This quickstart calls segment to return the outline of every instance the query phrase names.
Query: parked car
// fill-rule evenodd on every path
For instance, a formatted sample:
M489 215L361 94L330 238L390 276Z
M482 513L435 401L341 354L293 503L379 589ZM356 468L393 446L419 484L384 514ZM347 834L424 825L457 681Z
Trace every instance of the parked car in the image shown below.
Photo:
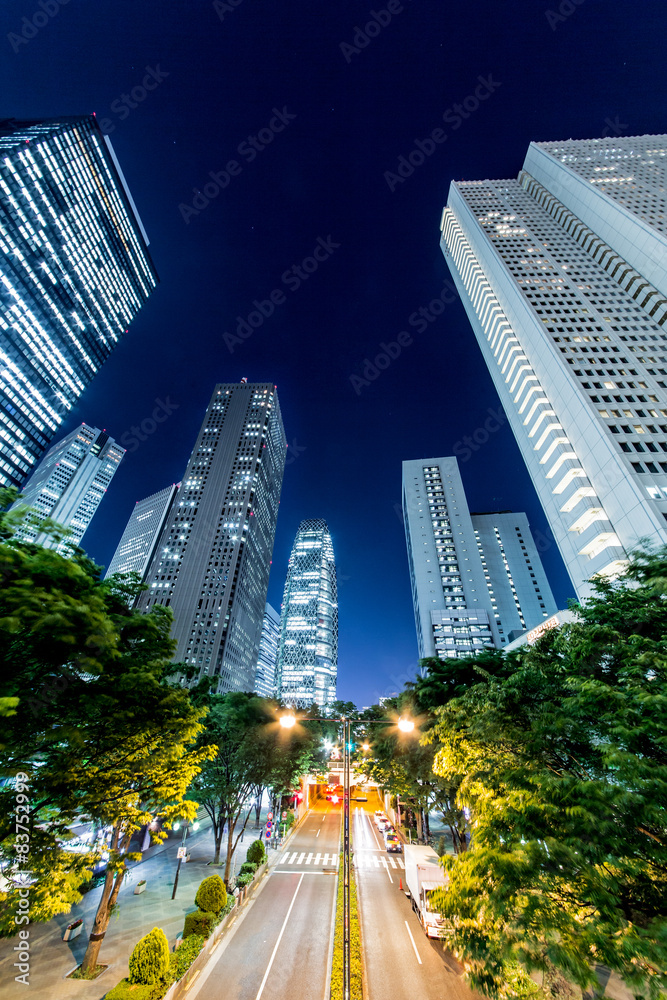
M385 832L385 845L387 853L402 853L403 849L402 843L398 835L394 832Z

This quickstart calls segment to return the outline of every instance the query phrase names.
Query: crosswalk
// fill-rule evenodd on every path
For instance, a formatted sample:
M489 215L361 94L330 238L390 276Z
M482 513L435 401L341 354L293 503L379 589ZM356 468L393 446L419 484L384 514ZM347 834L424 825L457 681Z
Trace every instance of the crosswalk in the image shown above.
M302 866L300 865L327 867L338 867L338 855L334 853L294 852L285 851L281 856L279 860L279 864L284 865L290 865Z
M339 856L335 853L295 852L286 851L280 856L278 864L282 866L292 866L297 867L304 866L338 868ZM379 869L387 867L404 870L405 866L402 857L369 851L354 852L353 863L357 869Z
M387 854L380 854L367 852L369 853L355 853L353 859L355 867L359 869L378 869L388 867L404 870L405 866L402 857L397 857Z

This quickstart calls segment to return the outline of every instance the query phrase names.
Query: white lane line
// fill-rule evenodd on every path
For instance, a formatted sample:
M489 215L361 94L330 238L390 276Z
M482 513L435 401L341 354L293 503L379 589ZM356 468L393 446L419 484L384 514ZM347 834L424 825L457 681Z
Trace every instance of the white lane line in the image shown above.
M320 830L317 831L316 837L319 837L321 831L321 827Z
M383 863L390 881L393 885L393 879L390 873L389 868L387 864L386 858L382 858Z
M419 955L414 939L407 921L405 921L405 925L413 947L418 962L421 966L422 961Z
M316 866L318 865L320 861L321 855L322 854L318 853L317 854L315 857L314 863Z
M260 1000L279 946L293 907L294 903L305 873L302 873L296 888L291 902L285 918L278 938L275 945L268 965L263 978L258 992L256 996L255 1000Z
M337 875L337 871L331 871L311 870L311 871L299 873L302 875ZM288 874L293 875L297 873L292 869L275 869L269 874L273 875L278 874Z
M305 856L305 852L302 852L299 857L299 859L297 862L297 864L302 864L304 861Z
M313 857L313 852L309 853L305 863L308 864L310 864Z

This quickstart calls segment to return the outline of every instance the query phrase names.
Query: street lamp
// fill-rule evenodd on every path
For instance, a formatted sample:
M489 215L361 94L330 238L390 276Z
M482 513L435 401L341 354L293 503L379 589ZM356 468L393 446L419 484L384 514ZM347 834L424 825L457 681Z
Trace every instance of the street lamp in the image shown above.
M335 722L343 724L343 773L344 777L343 816L343 877L344 881L343 904L343 970L344 1000L350 1000L350 840L349 833L351 720L345 717L337 718L317 718L310 717L304 722ZM291 710L279 717L280 724L283 728L292 729L298 720ZM414 722L402 716L397 724L400 731L406 733L414 730ZM372 720L373 725L395 725L391 720ZM363 749L370 749L370 744L364 744Z
M177 858L178 856L178 863L173 887L172 900L175 898L178 884L180 870L183 859L186 857L186 849L185 844L190 824L189 819L184 825L181 845L178 849ZM195 821L193 824L193 830L196 831L199 829L199 822ZM175 824L174 827L176 830L180 828L180 824Z

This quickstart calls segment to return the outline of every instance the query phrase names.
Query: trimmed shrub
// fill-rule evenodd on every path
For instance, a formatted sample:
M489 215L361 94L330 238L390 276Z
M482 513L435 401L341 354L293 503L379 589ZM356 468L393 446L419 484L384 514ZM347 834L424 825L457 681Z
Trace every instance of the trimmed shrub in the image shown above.
M204 937L199 934L192 934L185 939L177 950L170 955L170 977L172 981L176 981L183 977L201 951L204 945Z
M238 888L243 888L252 882L255 873L249 872L240 874L236 877L236 884Z
M134 984L155 984L166 978L169 968L169 948L167 939L163 930L159 928L154 928L135 945L129 960L129 983Z
M130 984L127 979L123 979L114 987L110 991L106 993L105 1000L153 1000L153 996L156 989L155 985L142 985Z
M204 879L201 883L197 891L194 902L203 912L211 912L218 914L222 911L226 904L227 900L227 893L223 880L217 873Z
M241 866L239 871L239 875L249 873L253 875L259 866L253 862L245 861Z
M247 850L246 857L246 862L251 862L257 865L261 865L266 860L266 853L264 844L261 839L257 839L250 844Z
M184 925L183 936L184 940L194 934L208 938L217 921L217 914L211 911L207 912L199 910L186 914Z
M437 849L437 854L442 858L446 853L446 844L444 834L439 839Z

